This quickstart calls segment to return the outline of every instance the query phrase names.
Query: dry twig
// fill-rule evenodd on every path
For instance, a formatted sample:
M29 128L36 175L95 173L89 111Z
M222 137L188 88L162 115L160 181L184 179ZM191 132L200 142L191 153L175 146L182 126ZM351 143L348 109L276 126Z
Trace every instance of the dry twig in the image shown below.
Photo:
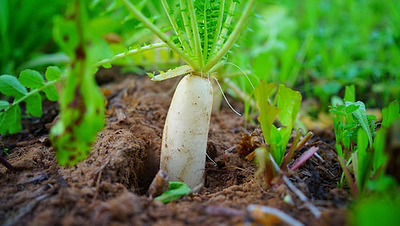
M276 172L282 174L282 178L284 182L289 188L291 190L299 197L301 201L303 201L305 205L313 214L316 218L319 218L321 216L321 212L317 209L318 208L311 203L310 203L307 197L298 189L296 187L283 173L278 166L270 153L269 153L271 161L273 164L276 170Z

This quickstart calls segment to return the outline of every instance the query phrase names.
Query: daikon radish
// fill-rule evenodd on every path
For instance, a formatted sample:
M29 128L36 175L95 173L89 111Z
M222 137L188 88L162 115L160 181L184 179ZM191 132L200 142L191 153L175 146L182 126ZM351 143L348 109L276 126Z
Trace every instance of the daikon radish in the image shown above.
M166 120L163 135L161 151L160 168L167 172L171 181L179 181L184 182L192 189L204 181L204 173L207 142L211 112L212 108L213 92L211 82L206 78L191 74L184 77L178 85L174 94Z
M137 19L161 40L176 54L184 60L187 64L174 69L162 72L158 75L149 74L153 81L160 81L186 74L176 89L166 120L163 135L161 151L160 168L168 173L170 181L177 181L184 182L192 189L204 182L204 173L208 132L213 99L213 93L211 84L207 77L216 72L226 63L226 55L237 39L244 28L247 20L250 16L256 0L248 0L243 10L234 21L235 8L239 1L234 0L208 1L196 1L192 0L176 2L174 1L160 0L173 30L173 35L169 36L148 18L130 0L123 0L122 2L133 16ZM176 9L181 13L174 13ZM207 9L203 11L194 9ZM175 20L178 14L179 20ZM199 75L206 75L205 78Z

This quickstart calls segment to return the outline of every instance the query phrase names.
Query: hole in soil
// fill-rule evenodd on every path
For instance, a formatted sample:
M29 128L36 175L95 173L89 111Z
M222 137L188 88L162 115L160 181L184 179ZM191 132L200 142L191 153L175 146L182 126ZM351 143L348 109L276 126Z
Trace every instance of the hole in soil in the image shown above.
M138 189L137 193L141 195L147 194L146 193L153 179L157 173L159 169L159 155L155 149L149 148L145 150L147 155L145 160L144 161L144 167L143 174L140 174L137 179Z

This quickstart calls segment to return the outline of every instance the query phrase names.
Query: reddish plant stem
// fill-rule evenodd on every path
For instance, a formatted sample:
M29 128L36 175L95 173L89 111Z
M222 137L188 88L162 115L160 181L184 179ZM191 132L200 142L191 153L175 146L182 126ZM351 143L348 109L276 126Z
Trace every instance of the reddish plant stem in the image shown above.
M301 130L300 128L297 132L297 133L290 148L288 153L285 156L282 163L280 168L281 170L285 170L287 166L287 165L292 158L294 154L294 153L297 149L297 145L300 139L301 135Z
M0 157L0 162L7 168L12 171L16 170L15 169L10 163L1 156Z
M349 171L346 166L345 159L343 157L339 156L338 155L338 160L344 173L349 185L351 191L353 195L357 200L358 197L358 191L352 178Z

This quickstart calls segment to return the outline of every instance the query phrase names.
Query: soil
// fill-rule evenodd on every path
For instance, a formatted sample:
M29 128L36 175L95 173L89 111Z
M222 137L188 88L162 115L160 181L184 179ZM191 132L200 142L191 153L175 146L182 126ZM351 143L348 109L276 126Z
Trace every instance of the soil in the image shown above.
M115 74L114 70L103 70L98 74L102 89L107 98L107 109L106 126L99 134L87 159L70 168L60 167L55 158L55 151L48 139L49 128L57 119L58 109L55 103L46 102L44 108L44 117L37 119L27 119L23 121L24 129L20 134L3 136L1 142L2 149L8 150L8 154L1 155L15 168L9 169L0 164L0 225L286 225L285 221L273 215L263 214L259 208L252 209L248 206L253 204L271 207L280 210L306 225L344 225L346 221L346 208L349 197L346 190L337 189L337 183L342 174L330 139L325 138L334 131L325 131L318 133L300 150L296 153L295 159L311 147L315 146L319 147L318 156L314 156L294 172L286 173L287 178L307 197L308 202L303 201L284 183L282 174L273 180L273 186L265 186L263 181L254 176L257 169L252 161L247 161L244 152L252 152L262 138L256 125L245 124L244 117L238 116L223 103L218 111L213 112L211 120L207 152L212 161L208 160L205 169L206 178L203 188L176 201L166 204L150 199L145 194L159 167L159 158L162 132L169 105L177 79L158 83L151 82L147 77ZM231 99L235 109L243 112L242 104ZM322 215L317 216L308 208L312 203Z

